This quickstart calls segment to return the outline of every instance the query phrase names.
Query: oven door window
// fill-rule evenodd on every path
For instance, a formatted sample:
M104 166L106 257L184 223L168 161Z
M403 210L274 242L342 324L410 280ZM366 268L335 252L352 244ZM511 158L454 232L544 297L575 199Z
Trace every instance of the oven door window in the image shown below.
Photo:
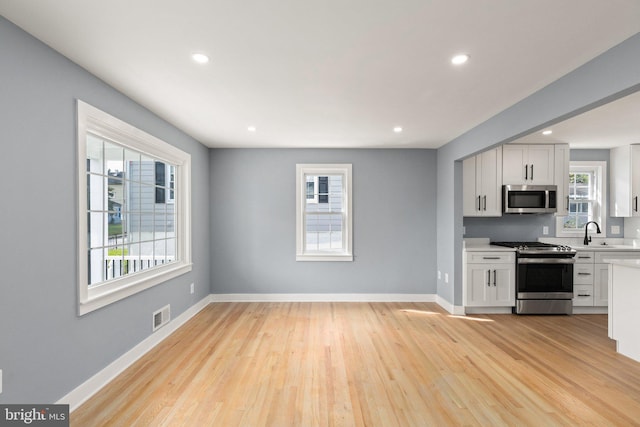
M517 282L518 292L573 292L573 264L518 264L518 278Z

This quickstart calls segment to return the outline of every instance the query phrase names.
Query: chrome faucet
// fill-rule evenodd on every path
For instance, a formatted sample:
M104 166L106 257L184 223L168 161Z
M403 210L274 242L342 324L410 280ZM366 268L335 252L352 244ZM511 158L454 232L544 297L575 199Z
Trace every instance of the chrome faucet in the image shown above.
M600 228L597 222L593 221L590 221L585 224L585 235L583 243L585 246L589 246L588 245L592 240L591 236L588 236L588 226L592 223L596 225L596 230L597 234L600 234L601 232Z

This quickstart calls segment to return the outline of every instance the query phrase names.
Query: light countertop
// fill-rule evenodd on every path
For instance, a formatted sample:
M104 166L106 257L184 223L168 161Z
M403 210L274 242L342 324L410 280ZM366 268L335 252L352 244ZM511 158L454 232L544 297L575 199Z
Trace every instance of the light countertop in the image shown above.
M470 252L515 252L515 248L511 248L499 246L495 246L491 245L489 239L481 238L469 238L464 240L463 245L465 251Z
M610 264L633 268L640 269L640 259L610 259L605 258L603 261Z

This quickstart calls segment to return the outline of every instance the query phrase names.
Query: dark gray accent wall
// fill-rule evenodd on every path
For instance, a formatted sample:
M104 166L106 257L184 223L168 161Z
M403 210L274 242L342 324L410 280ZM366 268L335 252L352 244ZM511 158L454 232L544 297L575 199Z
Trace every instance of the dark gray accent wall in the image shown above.
M448 284L438 281L438 295L452 304L461 305L462 301L462 248L463 229L462 206L462 169L460 160L471 155L500 144L509 142L621 97L640 90L640 34L637 34L599 56L455 139L438 150L438 199L437 212L438 234L438 269L454 280Z
M463 224L465 229L464 238L480 237L489 238L493 241L535 241L539 238L548 237L555 237L556 225L556 217L550 213L541 215L505 215L496 218L464 217ZM570 151L570 161L607 161L607 173L610 174L609 163L609 150L599 149L575 149ZM607 212L606 231L607 237L616 238L624 238L624 219L609 216L609 192L607 192L606 208ZM615 225L620 226L620 233L612 234L610 228ZM543 226L549 227L549 235L543 235ZM607 186L610 187L610 179L607 177Z
M0 16L0 124L2 155L2 194L0 206L0 367L3 371L3 387L0 403L50 403L55 402L147 337L152 333L152 312L170 303L173 318L210 293L209 260L209 204L208 149L10 23ZM76 99L81 99L191 154L192 158L192 183L193 271L187 274L81 317L77 316L77 224ZM192 281L197 289L193 296L188 291Z
M213 149L210 153L211 175L211 272L213 293L403 293L435 294L436 154L435 150L247 149ZM353 167L353 244L355 257L353 262L296 262L295 217L296 163L351 163Z

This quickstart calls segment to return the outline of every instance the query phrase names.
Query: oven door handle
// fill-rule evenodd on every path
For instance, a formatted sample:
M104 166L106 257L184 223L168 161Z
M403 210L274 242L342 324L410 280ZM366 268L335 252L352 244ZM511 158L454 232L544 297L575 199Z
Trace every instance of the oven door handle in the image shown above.
M570 258L518 258L517 264L574 264L576 259Z

